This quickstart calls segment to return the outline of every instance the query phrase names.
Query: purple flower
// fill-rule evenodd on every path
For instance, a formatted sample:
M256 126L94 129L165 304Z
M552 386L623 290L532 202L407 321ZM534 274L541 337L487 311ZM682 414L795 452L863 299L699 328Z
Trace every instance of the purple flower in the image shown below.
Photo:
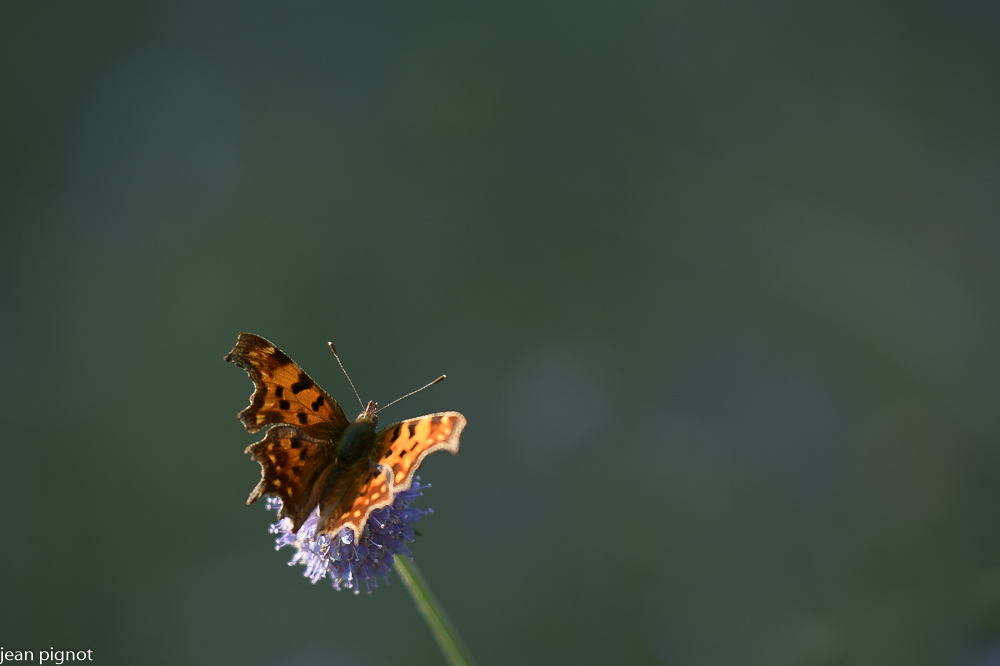
M343 587L353 589L356 594L360 592L359 585L363 580L370 594L371 590L370 580L378 588L376 576L384 577L388 583L388 574L395 555L412 556L407 544L415 538L412 523L433 511L414 508L410 504L430 485L420 485L419 477L415 477L410 490L398 492L392 505L375 510L368 519L358 543L354 543L353 531L345 528L334 539L326 534L314 537L320 512L318 507L303 524L297 534L291 534L292 520L285 518L270 526L270 533L280 535L276 540L276 549L291 545L298 550L288 564L292 566L300 563L305 565L304 575L314 583L325 577L329 577L334 588L339 591ZM267 507L272 510L279 511L283 503L277 498L268 498Z

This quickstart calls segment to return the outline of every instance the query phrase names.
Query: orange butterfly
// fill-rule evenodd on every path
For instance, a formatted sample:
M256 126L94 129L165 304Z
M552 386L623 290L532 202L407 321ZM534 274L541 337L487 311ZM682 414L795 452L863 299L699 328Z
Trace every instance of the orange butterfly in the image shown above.
M245 369L256 387L249 406L236 415L251 434L273 424L263 439L245 448L261 466L261 479L248 498L248 506L264 495L276 496L283 502L279 516L292 518L292 533L297 532L318 505L320 514L315 536L325 533L333 537L348 527L358 543L369 515L376 509L392 504L397 493L410 488L416 471L426 455L442 449L458 454L460 434L468 421L458 412L440 412L396 423L377 431L377 403L371 400L353 423L347 420L341 407L289 357L266 339L250 333L240 333L235 347L223 359Z

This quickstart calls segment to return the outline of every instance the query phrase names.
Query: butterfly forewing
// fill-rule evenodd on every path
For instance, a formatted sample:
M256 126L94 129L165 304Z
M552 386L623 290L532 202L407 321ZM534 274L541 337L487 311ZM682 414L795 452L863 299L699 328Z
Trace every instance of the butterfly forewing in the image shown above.
M224 358L245 370L256 386L249 406L237 415L249 432L253 433L270 424L288 424L296 426L312 437L333 439L350 424L340 406L289 357L266 339L250 333L240 333L234 349Z
M410 489L415 471L420 465L424 457L438 450L447 450L454 454L458 454L461 433L467 423L465 417L457 412L443 412L411 419L391 425L380 431L376 437L376 449L380 455L380 463L391 468L393 473L392 487L393 493Z
M282 510L279 517L290 517L294 523L293 532L297 532L301 525L317 505L327 477L333 466L333 446L326 441L312 439L295 427L283 425L271 428L262 440L248 446L246 450L261 466L261 479L246 501L251 504L264 495L272 495L282 499Z
M379 463L365 474L359 475L351 490L346 493L317 533L338 534L342 528L350 528L358 539L373 510L393 503L396 494L411 487L414 474L425 456L438 450L450 450L453 454L458 452L460 435L467 422L458 412L445 412L420 417L391 425L376 434L375 453Z

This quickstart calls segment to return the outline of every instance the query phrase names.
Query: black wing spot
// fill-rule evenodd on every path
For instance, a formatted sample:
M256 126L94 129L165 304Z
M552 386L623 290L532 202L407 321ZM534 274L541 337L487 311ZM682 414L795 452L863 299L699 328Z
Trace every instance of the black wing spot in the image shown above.
M275 389L275 393L276 397L281 398L283 397L283 393L284 387L278 385Z
M298 449L302 447L302 445L301 441L297 440L292 440L290 447L292 449Z
M290 407L290 402L287 400L279 400L279 408L282 410L288 410Z
M275 349L272 355L277 360L282 364L291 364L293 363L289 356L280 350L276 348Z
M391 433L389 437L389 441L394 441L398 439L401 430L402 424L397 424Z
M290 387L292 391L296 395L302 391L312 386L312 382L305 373L300 373L298 380Z
M300 424L304 425L307 424L308 420L308 414L304 412L299 412L297 415L298 421L299 419Z
M324 397L321 395L316 398L316 399L311 405L312 410L317 411L324 403Z
M408 426L410 439L411 438L415 437L416 430L417 426L417 421L411 421Z
M307 449L302 449L299 453L299 461L302 462L306 460L309 455L309 450Z

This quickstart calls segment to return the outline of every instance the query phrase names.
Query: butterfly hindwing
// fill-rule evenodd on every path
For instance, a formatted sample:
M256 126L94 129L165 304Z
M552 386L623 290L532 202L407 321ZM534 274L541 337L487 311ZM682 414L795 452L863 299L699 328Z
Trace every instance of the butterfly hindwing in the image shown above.
M458 453L461 433L467 422L464 416L457 412L442 412L411 419L390 425L376 434L376 450L381 464L388 466L392 471L392 489L393 493L409 489L412 484L413 476L425 456L439 450L446 450L454 454Z
M316 533L338 534L344 527L352 530L356 544L372 512L382 507L392 504L394 500L392 470L387 467L371 467L362 474L352 486L351 491L344 494L334 510L330 511L328 517L318 529Z
M250 333L240 333L236 345L224 359L245 370L256 386L249 405L237 415L249 432L253 433L270 424L287 424L296 426L311 437L333 439L350 424L339 405L289 357L266 339Z
M271 428L263 439L247 447L246 452L261 465L261 479L248 498L247 505L251 504L264 495L271 495L282 499L282 510L279 517L290 517L294 525L293 532L297 532L301 525L317 505L334 462L333 446L327 441L313 439L294 426L281 425Z

